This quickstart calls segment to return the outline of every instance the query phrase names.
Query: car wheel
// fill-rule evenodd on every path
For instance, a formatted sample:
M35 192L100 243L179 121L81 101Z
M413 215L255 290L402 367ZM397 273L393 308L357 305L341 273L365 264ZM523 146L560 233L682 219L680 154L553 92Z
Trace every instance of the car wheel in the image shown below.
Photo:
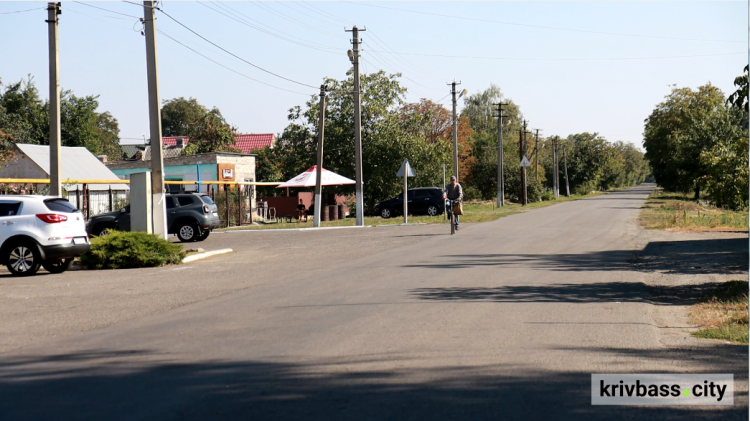
M210 232L210 230L205 230L204 232L197 237L196 241L204 241L209 236Z
M197 225L193 222L186 222L179 225L179 227L177 231L177 235L181 242L191 242L196 241L199 235L199 230Z
M434 217L434 216L438 215L439 211L438 207L435 205L429 205L427 209L427 214Z
M104 226L96 229L96 230L93 234L98 237L105 236L103 235L107 235L115 228L108 226Z
M49 272L55 274L62 273L70 268L74 260L72 257L68 259L62 259L54 261L42 262L43 268Z
M381 217L385 219L387 219L391 217L392 215L392 213L390 209L389 208L385 208L381 210Z
M35 274L39 269L41 262L41 258L38 250L36 246L27 242L23 242L12 245L8 250L7 262L6 266L13 276L30 276Z

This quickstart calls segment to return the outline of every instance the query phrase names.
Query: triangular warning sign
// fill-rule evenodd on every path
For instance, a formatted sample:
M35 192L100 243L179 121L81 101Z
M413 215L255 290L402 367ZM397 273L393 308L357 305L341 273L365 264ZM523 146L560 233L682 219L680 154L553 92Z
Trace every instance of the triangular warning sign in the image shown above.
M529 161L526 156L524 156L519 166L524 167L529 167L531 165Z
M398 178L399 177L403 177L405 172L407 177L414 177L416 176L414 171L409 162L408 159L405 159L397 173Z

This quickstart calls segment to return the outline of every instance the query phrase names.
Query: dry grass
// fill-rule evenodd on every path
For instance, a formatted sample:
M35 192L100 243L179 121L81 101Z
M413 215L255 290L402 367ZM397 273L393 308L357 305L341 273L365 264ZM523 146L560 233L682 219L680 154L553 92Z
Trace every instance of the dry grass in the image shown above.
M748 282L736 280L722 284L704 298L704 301L691 307L690 316L690 322L702 328L698 331L693 333L695 337L727 340L735 343L748 344Z
M662 229L682 231L705 231L748 230L748 217L747 212L736 212L719 209L710 205L703 201L697 202L680 193L669 193L658 187L650 196L643 206L639 218L642 225L648 229Z

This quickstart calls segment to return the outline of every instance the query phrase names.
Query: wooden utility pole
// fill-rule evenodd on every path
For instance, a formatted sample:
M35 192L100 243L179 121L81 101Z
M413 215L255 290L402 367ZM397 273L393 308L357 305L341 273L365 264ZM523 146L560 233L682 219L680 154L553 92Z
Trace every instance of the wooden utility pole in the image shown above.
M150 131L152 208L153 233L162 238L167 239L167 228L166 207L164 183L164 171L162 137L160 107L161 105L158 80L158 57L156 43L155 10L154 1L143 1L145 26L144 33L146 41L146 50L148 89L148 96Z
M360 51L359 48L360 41L359 36L359 31L366 31L366 29L359 30L357 26L353 26L351 30L345 30L345 32L352 32L352 42L353 48L350 52L349 56L353 66L353 79L354 85L353 89L354 111L355 139L355 196L356 226L364 226L363 180L362 167L361 121L361 90L359 66Z
M525 166L521 166L521 172L522 190L521 194L522 198L522 205L525 206L528 204L527 189L527 174ZM527 150L526 141L526 130L527 122L525 119L523 122L523 127L520 133L520 152L521 160L526 157Z
M314 202L314 227L319 227L320 225L322 204L322 174L323 162L324 132L325 110L326 85L321 85L320 88L319 114L318 137L317 161L316 184Z
M539 142L538 144L539 138L539 133L540 129L536 129L535 144L534 155L535 175L535 179L538 180L538 156Z
M555 199L559 198L559 177L558 154L558 149L559 137L556 136L553 141L553 193Z
M58 40L58 17L61 13L61 3L50 2L47 7L48 17L46 21L48 25L49 51L49 145L50 167L49 171L50 179L50 184L49 195L61 197L62 193L61 178L61 136L60 111L59 55Z
M509 104L498 103L498 156L497 179L497 206L499 207L504 206L504 165L503 160L504 156L502 136L502 126L503 128L502 120L503 116L502 109L503 105L507 106Z

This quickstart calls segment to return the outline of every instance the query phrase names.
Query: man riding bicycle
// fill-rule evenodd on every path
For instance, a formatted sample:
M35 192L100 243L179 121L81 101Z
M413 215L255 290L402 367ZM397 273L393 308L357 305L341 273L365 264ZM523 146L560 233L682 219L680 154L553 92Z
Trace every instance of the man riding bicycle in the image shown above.
M450 217L450 213L452 213L453 201L462 202L463 196L462 186L457 182L456 176L450 176L450 183L445 188L443 196L443 199L447 199L451 200L451 207L448 211ZM458 230L459 226L459 215L454 215L455 219L455 229Z

